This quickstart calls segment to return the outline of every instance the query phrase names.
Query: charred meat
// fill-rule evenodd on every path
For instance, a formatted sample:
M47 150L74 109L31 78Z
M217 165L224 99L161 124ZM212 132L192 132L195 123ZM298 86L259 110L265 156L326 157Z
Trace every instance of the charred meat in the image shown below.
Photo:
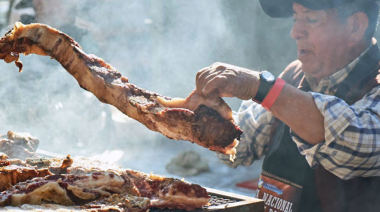
M36 24L24 25L20 23L16 23L14 28L7 33L0 39L0 58L7 62L15 61L16 65L22 70L22 64L19 60L19 54L35 54L49 56L59 62L77 81L82 88L94 94L101 102L113 105L125 114L143 124L150 129L161 133L169 138L177 140L187 140L214 151L232 155L236 153L237 140L243 132L234 124L231 114L231 110L221 98L214 101L207 101L194 93L184 100L173 99L140 88L130 83L127 77L123 77L114 67L94 55L87 54L81 49L80 45L67 35L46 25Z

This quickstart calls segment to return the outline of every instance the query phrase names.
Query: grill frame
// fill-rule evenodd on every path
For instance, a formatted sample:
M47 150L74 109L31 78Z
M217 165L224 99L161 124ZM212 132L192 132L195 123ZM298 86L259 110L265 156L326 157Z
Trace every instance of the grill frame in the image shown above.
M260 199L255 198L237 194L223 191L215 189L205 187L208 193L211 197L210 202L211 206L206 206L201 209L197 209L190 212L208 212L212 211L219 212L264 212L264 201ZM185 210L167 209L161 209L151 208L149 212L189 212ZM219 203L213 199L220 199ZM227 201L227 203L223 203L223 201Z

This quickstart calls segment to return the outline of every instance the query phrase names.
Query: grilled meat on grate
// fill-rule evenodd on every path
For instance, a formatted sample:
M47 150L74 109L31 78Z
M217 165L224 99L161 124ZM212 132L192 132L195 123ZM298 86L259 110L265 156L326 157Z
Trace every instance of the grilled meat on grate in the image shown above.
M123 169L118 166L91 160L84 158L73 159L69 155L61 159L54 158L46 159L28 159L24 162L19 160L7 160L8 164L4 163L4 167L0 167L0 182L7 182L4 186L5 191L0 193L0 206L19 206L25 204L34 204L38 205L48 203L53 203L62 205L81 206L82 209L93 211L131 211L135 212L146 211L151 207L158 208L166 208L192 210L197 208L201 208L208 204L210 197L205 188L195 184L188 183L179 179L169 178L157 175L144 173L136 171ZM16 163L20 165L11 165L11 163Z

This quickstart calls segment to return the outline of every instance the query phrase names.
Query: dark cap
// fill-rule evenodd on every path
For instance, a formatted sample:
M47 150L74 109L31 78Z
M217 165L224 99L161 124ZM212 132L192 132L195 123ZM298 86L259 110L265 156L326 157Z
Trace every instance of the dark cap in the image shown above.
M297 3L309 9L314 10L322 10L334 8L347 4L356 2L365 3L371 2L375 2L378 0L260 0L260 4L265 13L271 17L276 18L283 18L292 16L293 12L293 3Z

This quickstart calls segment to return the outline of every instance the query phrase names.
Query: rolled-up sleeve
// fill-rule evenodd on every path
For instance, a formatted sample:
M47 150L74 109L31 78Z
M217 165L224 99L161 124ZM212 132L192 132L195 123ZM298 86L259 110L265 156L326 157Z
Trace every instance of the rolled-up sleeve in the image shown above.
M315 167L321 165L334 174L342 179L350 179L358 177L380 176L380 162L379 158L380 154L380 87L376 87L362 99L349 106L345 101L334 96L325 95L318 93L310 92L319 110L324 117L325 141L315 145L309 145L293 132L291 134L300 151L305 157L311 167Z
M230 161L230 156L222 154L217 154L220 160L225 164L231 167L236 167L240 165L248 166L252 164L254 160L261 158L265 154L268 149L269 137L272 121L273 123L273 115L264 109L261 105L254 102L250 100L243 102L238 112L234 112L234 119L236 123L243 131L239 144L237 147L237 152L236 157L234 162Z

